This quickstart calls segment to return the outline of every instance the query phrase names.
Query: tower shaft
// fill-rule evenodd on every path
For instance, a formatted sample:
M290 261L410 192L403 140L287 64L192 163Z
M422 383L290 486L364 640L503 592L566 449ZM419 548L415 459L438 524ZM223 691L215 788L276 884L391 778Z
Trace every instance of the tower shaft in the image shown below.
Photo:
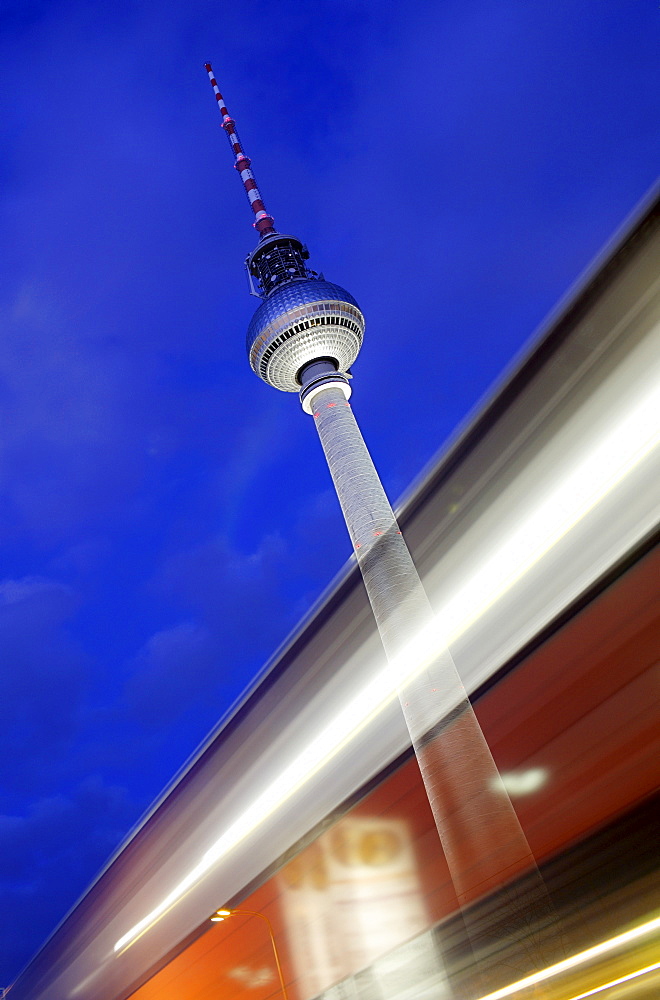
M312 413L349 533L397 691L459 903L462 907L524 873L524 891L509 894L500 914L498 938L500 948L505 938L528 943L530 926L550 928L554 920L554 912L531 851L450 652L438 634L433 610L341 384L329 384L318 387L306 409ZM481 929L466 918L466 928L475 952L489 952L498 944L485 938L493 929ZM549 939L534 957L539 968L561 958L561 943ZM497 977L497 962L490 958L489 969Z

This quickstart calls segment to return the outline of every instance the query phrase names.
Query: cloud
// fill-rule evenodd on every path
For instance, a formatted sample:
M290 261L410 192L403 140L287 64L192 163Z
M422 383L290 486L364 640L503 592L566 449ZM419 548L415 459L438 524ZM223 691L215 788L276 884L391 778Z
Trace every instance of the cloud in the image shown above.
M242 551L224 536L218 535L167 557L153 585L164 597L197 613L212 633L222 638L228 651L234 654L270 648L284 621L289 619L284 583L287 579L290 553L287 543L278 531L262 534L253 551Z
M134 819L135 807L126 788L108 784L99 776L92 776L77 785L67 794L59 794L36 799L23 813L0 814L0 893L4 901L0 911L0 940L4 941L0 954L0 982L7 983L28 959L35 942L43 940L87 886L91 876L108 858Z
M135 402L136 365L121 346L99 343L88 337L78 318L63 309L57 289L36 276L16 291L14 301L0 308L4 334L0 346L0 414L3 424L0 453L4 487L1 505L6 515L0 541L9 542L18 531L50 543L75 535L85 522L96 521L134 485L145 457L135 444L135 424L129 428L129 420L141 423Z
M130 714L146 727L160 729L168 727L194 703L201 699L208 700L210 690L217 690L221 665L218 661L220 653L217 642L206 627L190 622L184 622L171 628L156 633L150 638L131 663L132 674L125 687L124 696Z
M19 787L29 777L36 780L42 767L48 768L54 753L75 736L86 686L87 658L79 643L69 633L67 624L77 609L79 600L70 589L53 580L36 576L0 581L0 699L5 717L3 725L4 738L12 750L13 765L4 768L3 790Z

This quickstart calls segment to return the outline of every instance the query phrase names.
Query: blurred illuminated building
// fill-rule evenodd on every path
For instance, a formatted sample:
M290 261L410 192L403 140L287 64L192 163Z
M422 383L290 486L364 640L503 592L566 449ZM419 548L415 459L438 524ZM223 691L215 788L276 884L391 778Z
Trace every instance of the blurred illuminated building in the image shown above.
M660 227L657 201L646 210L561 307L496 391L403 499L398 515L431 600L563 924L567 959L561 966L544 969L541 985L512 977L489 998L647 1000L660 995L657 830L660 735L657 704L659 463L660 363ZM457 902L396 698L370 707L367 695L385 660L355 562L351 561L241 703L216 731L13 986L11 1000L148 1000L170 996L183 1000L262 1000L279 995L272 949L262 922L246 915L212 926L208 916L223 905L266 913L273 924L291 1000L439 1000L480 995L458 926ZM512 885L504 882L471 902L474 920L496 928ZM519 968L520 956L488 954L483 959ZM126 933L141 922L142 932L126 942Z

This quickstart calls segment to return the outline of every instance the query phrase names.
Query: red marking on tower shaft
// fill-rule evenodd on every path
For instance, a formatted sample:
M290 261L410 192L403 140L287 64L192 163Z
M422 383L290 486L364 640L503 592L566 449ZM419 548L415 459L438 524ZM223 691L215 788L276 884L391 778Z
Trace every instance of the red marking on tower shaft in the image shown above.
M253 174L250 169L251 163L250 159L245 153L237 133L234 119L230 116L220 92L210 63L204 63L215 94L222 120L221 126L226 134L235 157L234 167L239 173L255 217L254 226L262 237L270 235L275 233L273 217L266 211L265 206Z

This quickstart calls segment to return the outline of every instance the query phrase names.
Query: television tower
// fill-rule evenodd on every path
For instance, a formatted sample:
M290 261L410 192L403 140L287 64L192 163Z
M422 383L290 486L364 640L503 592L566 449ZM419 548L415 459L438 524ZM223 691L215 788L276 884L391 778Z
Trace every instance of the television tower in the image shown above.
M245 262L251 293L263 299L249 323L246 346L251 367L262 380L277 390L297 393L305 413L313 416L388 660L396 674L399 697L460 906L510 881L513 875L524 875L524 891L508 892L504 912L500 909L498 943L464 917L475 955L502 946L502 926L530 956L530 926L544 937L543 955L537 946L536 966L545 966L557 958L548 931L555 918L534 858L449 651L441 646L430 604L350 406L350 369L361 348L366 320L352 294L307 267L308 250L295 236L280 234L267 211L232 118L227 109L210 64L205 63L237 169L251 205L259 241Z

